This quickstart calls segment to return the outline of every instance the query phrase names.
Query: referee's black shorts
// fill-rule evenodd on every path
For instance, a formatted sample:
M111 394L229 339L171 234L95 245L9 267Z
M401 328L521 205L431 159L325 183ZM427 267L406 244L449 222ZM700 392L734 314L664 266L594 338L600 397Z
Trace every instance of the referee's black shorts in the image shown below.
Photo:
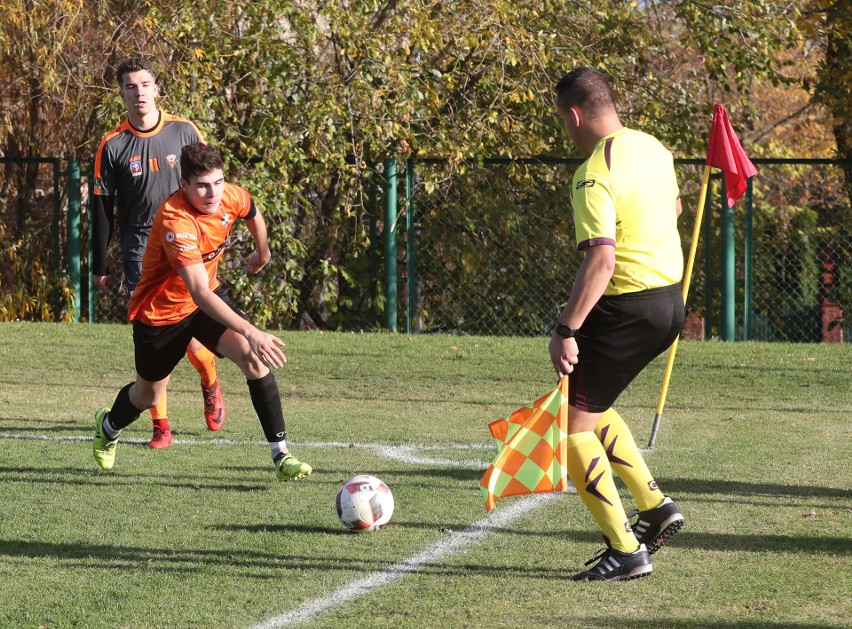
M227 327L212 318L201 310L197 309L178 323L165 326L151 326L133 320L133 334L135 354L135 366L138 376L150 382L156 382L169 376L185 354L190 341L194 338L221 358L215 348ZM215 292L233 310L244 319L248 320L247 316L228 296L224 287L220 286Z
M602 297L585 320L576 338L579 351L579 360L569 378L569 403L579 409L595 413L603 412L610 408L633 379L656 357L670 347L682 330L685 316L681 284L673 285L620 295Z

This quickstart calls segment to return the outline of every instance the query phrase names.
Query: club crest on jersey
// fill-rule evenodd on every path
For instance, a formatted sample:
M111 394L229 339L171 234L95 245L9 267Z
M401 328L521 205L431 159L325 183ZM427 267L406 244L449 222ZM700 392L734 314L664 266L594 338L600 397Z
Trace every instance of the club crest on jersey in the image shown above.
M166 156L166 161L170 168L174 169L177 163L177 156L174 154L170 154Z
M135 156L130 158L130 169L132 176L136 177L143 175L142 160L141 156Z
M231 221L231 218L229 214L225 213L221 218L220 220L223 226L227 226Z
M576 188L576 189L587 188L593 187L597 181L588 179L586 180L582 180L577 183Z

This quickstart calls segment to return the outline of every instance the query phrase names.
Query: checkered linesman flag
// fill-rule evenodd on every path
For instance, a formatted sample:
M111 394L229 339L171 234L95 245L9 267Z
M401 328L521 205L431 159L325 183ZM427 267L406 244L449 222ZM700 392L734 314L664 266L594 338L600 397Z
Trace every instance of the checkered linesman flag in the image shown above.
M567 453L568 401L568 378L564 377L553 391L538 399L530 406L522 407L510 415L508 419L502 418L489 424L489 429L497 444L498 454L483 476L480 485L486 511L490 512L498 499L510 496L567 491L569 484L566 462Z

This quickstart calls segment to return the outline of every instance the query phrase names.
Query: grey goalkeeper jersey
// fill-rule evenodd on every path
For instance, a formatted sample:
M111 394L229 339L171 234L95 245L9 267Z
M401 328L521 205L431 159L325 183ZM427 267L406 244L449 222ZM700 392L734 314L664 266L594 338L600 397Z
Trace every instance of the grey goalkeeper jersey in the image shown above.
M203 140L197 128L191 121L161 111L157 125L148 131L138 131L126 119L100 141L95 160L94 195L115 198L122 256L124 260L141 260L154 217L161 204L180 187L180 156L183 146ZM98 257L105 260L108 238L94 238L96 245L103 248Z

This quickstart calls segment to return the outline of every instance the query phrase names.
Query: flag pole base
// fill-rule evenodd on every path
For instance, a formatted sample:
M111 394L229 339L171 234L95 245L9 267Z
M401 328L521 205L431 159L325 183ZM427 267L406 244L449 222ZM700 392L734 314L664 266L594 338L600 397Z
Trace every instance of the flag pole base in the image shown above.
M652 427L651 435L648 444L648 449L653 449L658 435L659 430L662 417L661 413L656 413L655 416Z

